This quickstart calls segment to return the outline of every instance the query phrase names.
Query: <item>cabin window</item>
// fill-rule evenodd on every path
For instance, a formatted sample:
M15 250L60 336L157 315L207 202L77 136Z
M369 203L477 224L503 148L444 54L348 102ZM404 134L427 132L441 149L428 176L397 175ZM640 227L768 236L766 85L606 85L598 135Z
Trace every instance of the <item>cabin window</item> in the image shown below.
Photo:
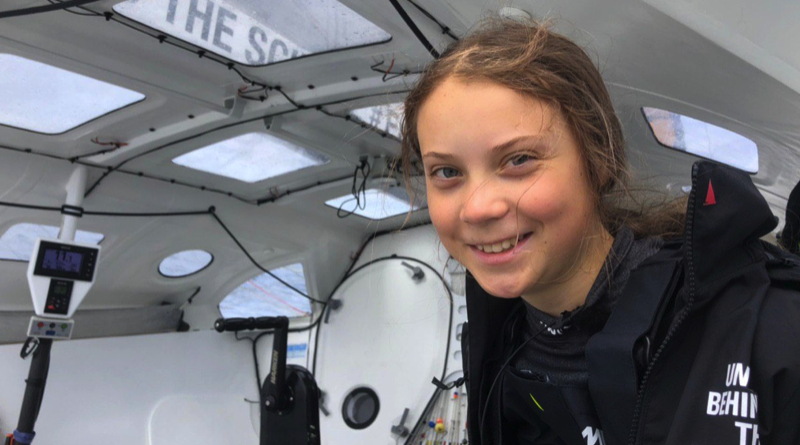
M0 238L0 259L5 260L24 261L26 262L30 260L36 240L40 238L45 239L57 239L60 230L59 227L29 223L19 223L9 228ZM77 230L75 236L75 241L79 243L90 244L99 244L104 239L104 235L99 233Z
M758 150L756 144L751 140L735 132L680 114L656 108L644 107L642 111L654 135L660 144L670 148L729 165L753 174L758 173Z
M401 121L403 114L403 103L393 103L389 104L362 108L352 110L352 114L359 121L372 127L386 132L399 139L401 138Z
M209 266L213 260L213 256L209 252L202 250L187 250L175 253L163 259L158 267L159 273L168 278L176 278L183 277L197 273Z
M225 318L275 316L302 317L310 315L312 311L310 300L292 290L268 274L264 273L256 276L243 283L224 298L219 305L220 314ZM270 270L270 272L302 292L307 294L306 280L302 264L297 263Z
M11 54L0 54L0 124L46 134L56 134L65 132L99 117L144 99L143 94L56 67Z
M313 150L305 148L263 132L250 132L187 153L172 159L176 164L210 173L227 177L248 183L253 183L306 168L323 165L330 161L327 157Z
M358 430L367 428L374 422L377 417L380 410L380 401L378 395L373 389L366 387L358 387L346 395L342 408L342 414L344 422L351 428Z
M329 206L338 210L340 216L354 214L374 220L379 220L419 210L419 205L412 205L411 200L404 187L398 186L394 186L383 189L371 188L365 190L363 194L360 194L358 199L351 194L346 195L329 200L324 203Z
M390 35L351 9L335 0L224 0L220 1L202 0L152 0L148 1L130 0L115 4L113 8L117 13L156 29L169 35L245 65L264 65L324 52L385 42L391 39Z

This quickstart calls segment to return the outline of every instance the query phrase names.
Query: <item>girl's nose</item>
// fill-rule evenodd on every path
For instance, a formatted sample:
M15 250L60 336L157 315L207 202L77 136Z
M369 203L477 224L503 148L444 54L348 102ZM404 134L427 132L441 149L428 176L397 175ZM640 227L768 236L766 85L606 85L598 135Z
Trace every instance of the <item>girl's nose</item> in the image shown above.
M460 208L460 212L459 216L462 221L472 224L480 224L501 218L507 214L510 208L508 204L509 197L501 188L490 182L483 182L474 188L466 197Z

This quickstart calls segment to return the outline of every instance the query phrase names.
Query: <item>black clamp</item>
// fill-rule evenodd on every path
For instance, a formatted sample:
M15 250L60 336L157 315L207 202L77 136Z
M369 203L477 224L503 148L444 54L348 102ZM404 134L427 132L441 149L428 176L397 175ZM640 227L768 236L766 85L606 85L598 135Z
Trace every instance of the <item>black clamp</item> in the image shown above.
M461 377L452 382L448 384L443 383L442 381L435 377L433 377L432 383L438 388L442 390L448 390L452 389L456 387L461 387L466 381L464 377Z
M78 217L82 217L84 214L84 208L82 207L65 204L61 206L61 213L65 215Z

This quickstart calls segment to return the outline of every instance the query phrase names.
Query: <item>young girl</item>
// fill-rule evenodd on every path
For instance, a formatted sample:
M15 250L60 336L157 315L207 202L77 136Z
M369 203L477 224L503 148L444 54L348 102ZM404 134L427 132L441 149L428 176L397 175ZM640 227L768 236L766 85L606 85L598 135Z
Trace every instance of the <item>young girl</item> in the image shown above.
M627 170L622 131L601 76L584 51L570 40L537 24L497 18L452 46L427 69L405 102L403 157L406 173L420 160L424 169L430 217L446 250L469 270L467 297L469 329L462 338L469 402L470 444L800 444L800 346L787 340L800 335L800 269L797 260L757 240L776 226L774 217L746 174L704 161L693 166L693 186L686 211L641 215L621 209L614 198L625 195Z

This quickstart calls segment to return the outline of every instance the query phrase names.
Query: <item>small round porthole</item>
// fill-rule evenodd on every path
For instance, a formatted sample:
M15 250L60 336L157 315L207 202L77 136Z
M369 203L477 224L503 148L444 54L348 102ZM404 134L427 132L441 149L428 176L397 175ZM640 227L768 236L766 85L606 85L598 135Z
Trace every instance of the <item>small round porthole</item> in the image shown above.
M213 260L213 256L210 253L203 250L185 250L171 255L161 261L158 270L161 275L170 278L179 278L194 274L204 269L210 265Z
M360 387L351 391L345 398L342 409L343 419L348 426L353 429L364 429L371 425L377 417L379 411L380 405L378 396L374 390L366 387Z

